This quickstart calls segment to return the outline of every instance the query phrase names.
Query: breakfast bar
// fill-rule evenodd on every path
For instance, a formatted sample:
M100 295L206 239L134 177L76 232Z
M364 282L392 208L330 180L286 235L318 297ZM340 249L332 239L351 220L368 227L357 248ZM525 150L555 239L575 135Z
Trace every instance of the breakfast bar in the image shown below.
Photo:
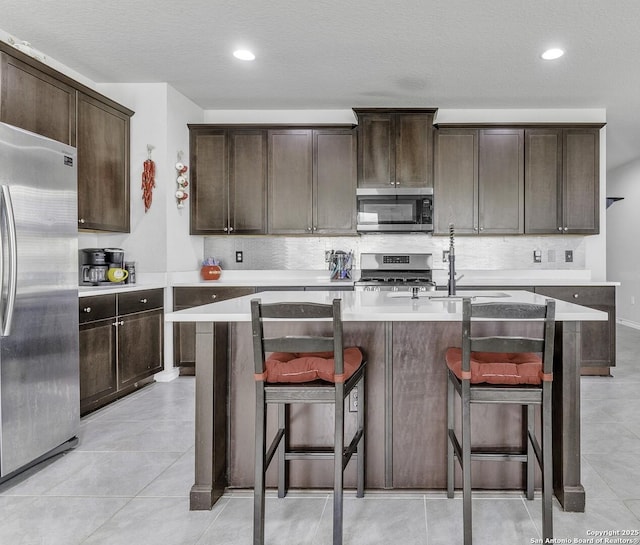
M544 304L546 297L525 291L460 291L453 297L441 292L375 292L326 291L267 291L166 314L167 322L196 322L196 412L195 481L190 494L190 509L210 509L226 488L251 488L253 484L253 459L254 393L250 301L258 297L264 302L303 301L326 303L336 298L342 298L345 344L362 346L368 359L366 457L366 488L383 490L412 489L444 490L446 486L446 366L443 355L448 346L460 345L463 296L479 302L501 301ZM607 313L556 299L556 346L554 359L553 418L554 493L566 511L585 511L585 492L580 479L580 338L582 322L607 320ZM299 444L316 444L331 440L330 418L324 406L307 406L294 413L293 441ZM479 437L491 444L518 433L521 415L519 406L498 407L491 426L479 429ZM489 462L477 476L473 487L491 489L512 489L521 487L522 471L519 463L508 464L510 470L497 472ZM291 487L330 488L332 463L307 465L303 461L291 467ZM296 322L280 322L273 325L286 334L304 333ZM506 331L512 324L490 322L487 331ZM349 466L345 475L345 486L354 486L355 472ZM267 474L267 486L275 485L274 475ZM330 325L318 323L316 332Z

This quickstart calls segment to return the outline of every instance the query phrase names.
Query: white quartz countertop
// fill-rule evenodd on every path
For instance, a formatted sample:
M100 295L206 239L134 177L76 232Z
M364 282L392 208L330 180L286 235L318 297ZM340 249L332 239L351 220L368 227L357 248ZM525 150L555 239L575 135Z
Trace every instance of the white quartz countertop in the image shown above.
M416 299L412 299L410 295L396 292L359 292L326 290L328 291L268 291L165 314L165 319L169 322L250 322L250 301L255 298L260 298L264 303L275 302L298 302L302 301L322 303L329 303L335 298L342 298L342 321L372 322L385 321L462 321L462 296L472 296L477 302L522 302L543 304L547 298L527 291L476 292L459 290L457 298L450 298L443 294L424 292ZM571 303L556 300L556 321L606 321L608 317L607 313Z
M78 290L79 297L85 297L90 296L111 294L132 292L150 289L166 288L166 283L157 281L132 284L106 284L98 286L80 286Z

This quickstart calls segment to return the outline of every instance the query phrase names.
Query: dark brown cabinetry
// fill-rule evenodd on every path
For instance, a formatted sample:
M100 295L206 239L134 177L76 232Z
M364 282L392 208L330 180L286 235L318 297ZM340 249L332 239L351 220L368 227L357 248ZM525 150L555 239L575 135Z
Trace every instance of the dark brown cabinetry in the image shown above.
M524 229L524 161L523 146L524 134L522 129L441 129L437 132L435 141L434 220L434 234L449 234L449 224L454 223L457 234L522 234Z
M328 128L299 130L287 129L269 130L269 154L268 183L269 223L268 232L274 234L355 234L356 145L355 133L350 129Z
M0 52L0 121L4 122L70 145L76 146L76 89L41 71L36 68L5 53Z
M358 147L358 188L421 187L433 187L433 118L435 110L354 109L358 117L359 142Z
M596 128L555 128L526 129L525 134L525 233L530 234L559 233L568 234L599 234L599 127Z
M266 232L266 192L267 144L266 131L258 129L218 129L190 125L191 175L192 190L191 195L191 234L262 234Z
M110 105L82 93L78 93L77 141L78 155L78 220L80 228L85 229L119 232L130 232L129 147L130 116Z
M173 309L176 311L242 296L254 293L254 288L234 287L175 287L173 291ZM195 367L195 323L181 322L183 323L174 323L174 365L180 368L180 374L193 374Z
M616 331L615 286L546 286L534 288L536 293L606 312L609 317L608 321L587 321L581 322L581 363L583 371L590 369L596 374L608 374L608 368L616 365Z
M130 232L129 179L129 141L130 119L134 112L8 45L0 41L0 120L19 127L77 147L78 175L78 229L97 231Z
M152 380L152 375L163 369L163 289L158 289L79 298L80 336L80 394L81 414L86 414L134 390Z

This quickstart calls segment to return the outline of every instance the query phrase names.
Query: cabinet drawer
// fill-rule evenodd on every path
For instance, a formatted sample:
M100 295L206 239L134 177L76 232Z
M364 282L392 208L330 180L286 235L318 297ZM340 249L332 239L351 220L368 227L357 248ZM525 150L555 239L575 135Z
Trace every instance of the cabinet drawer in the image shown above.
M182 288L174 288L173 294L174 296L174 310L193 307L234 298L254 293L255 289L248 287L184 287Z
M164 307L164 302L163 289L155 289L151 290L144 290L126 293L122 293L118 294L118 315L129 314Z
M546 286L534 288L537 294L544 295L565 301L574 303L585 306L602 306L615 305L615 288L608 286L584 287L586 286Z
M103 295L88 297L83 297L79 298L79 320L80 324L91 322L116 316L116 297L113 295Z

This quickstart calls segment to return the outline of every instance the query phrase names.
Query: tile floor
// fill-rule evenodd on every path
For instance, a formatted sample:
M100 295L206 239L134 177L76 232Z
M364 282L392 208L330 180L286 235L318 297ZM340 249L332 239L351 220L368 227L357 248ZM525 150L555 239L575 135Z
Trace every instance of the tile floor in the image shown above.
M250 491L232 492L224 496L211 511L188 511L188 493L193 480L193 378L182 377L170 383L157 383L81 420L80 445L73 451L41 465L0 486L0 544L31 545L148 545L250 545L252 534L252 503ZM591 537L589 532L612 532L608 539L621 539L623 531L638 532L640 528L640 366L636 356L640 348L640 331L618 326L618 364L613 378L583 377L582 382L583 436L583 483L587 491L586 513L565 513L554 507L555 538L567 544ZM360 544L446 545L461 543L461 499L447 500L443 492L390 494L372 491L362 500L348 492L345 502L345 545ZM474 495L474 544L514 545L540 542L540 501L527 502L519 493L492 494L487 492ZM267 544L280 545L326 544L331 542L331 495L322 492L292 493L284 500L271 496L267 502Z

